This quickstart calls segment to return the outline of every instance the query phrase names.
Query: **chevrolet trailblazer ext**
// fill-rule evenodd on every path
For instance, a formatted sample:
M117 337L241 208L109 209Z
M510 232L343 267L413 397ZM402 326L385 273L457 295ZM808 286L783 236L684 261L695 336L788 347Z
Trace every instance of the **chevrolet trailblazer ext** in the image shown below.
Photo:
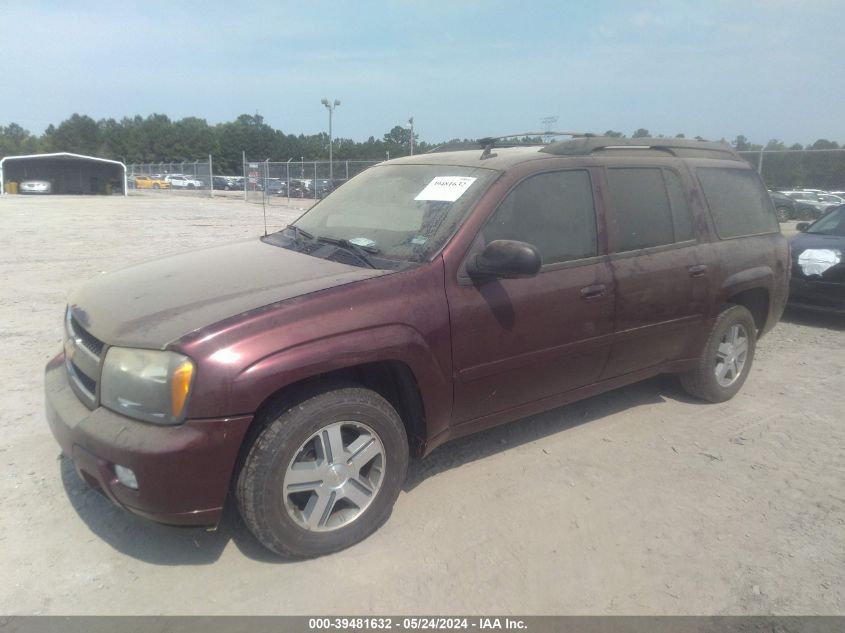
M282 231L263 237L154 260L93 279L71 295L66 313L64 350L46 366L46 409L52 432L80 475L122 508L162 523L216 526L230 489L251 532L271 551L294 557L318 556L361 541L387 519L405 478L409 454L421 456L448 440L666 372L678 373L686 391L709 402L725 401L738 392L749 373L757 339L779 321L787 295L790 257L768 193L754 170L725 145L673 139L612 139L586 136L542 146L496 147L486 138L481 149L437 152L384 162L351 180Z

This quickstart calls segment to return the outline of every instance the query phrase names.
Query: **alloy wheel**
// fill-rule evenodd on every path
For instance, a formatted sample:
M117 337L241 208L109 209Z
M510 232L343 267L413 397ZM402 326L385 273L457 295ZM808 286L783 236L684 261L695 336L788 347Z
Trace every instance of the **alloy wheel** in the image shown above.
M730 387L741 375L747 359L748 349L748 334L745 328L739 324L733 324L725 333L720 342L716 353L715 368L716 381L723 387Z
M326 532L345 527L360 516L370 505L377 495L384 479L385 459L383 444L377 433L367 425L352 420L325 425L302 444L286 470L283 483L284 505L290 517L301 527L310 531Z

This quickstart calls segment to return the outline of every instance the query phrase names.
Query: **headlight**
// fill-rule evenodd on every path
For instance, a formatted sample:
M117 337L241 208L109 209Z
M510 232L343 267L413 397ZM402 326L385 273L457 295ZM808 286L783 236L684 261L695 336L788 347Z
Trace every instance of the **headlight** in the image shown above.
M103 367L100 397L101 404L116 412L141 420L164 425L177 424L183 420L195 370L193 362L187 357L173 352L112 347L108 350Z

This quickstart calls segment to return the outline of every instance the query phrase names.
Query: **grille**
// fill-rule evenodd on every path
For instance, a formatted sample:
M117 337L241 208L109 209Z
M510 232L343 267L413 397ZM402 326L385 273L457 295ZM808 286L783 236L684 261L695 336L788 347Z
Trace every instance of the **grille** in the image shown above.
M74 377L85 387L87 391L93 394L96 392L96 381L83 373L75 363L71 362L71 364L74 370Z
M98 357L101 355L104 345L104 343L86 331L78 322L75 317L71 316L71 325L72 331L81 341L84 346Z
M65 345L66 365L72 388L81 401L90 408L95 408L97 397L97 385L100 374L101 359L105 348L105 344L85 330L74 316L68 311L65 323L67 337Z

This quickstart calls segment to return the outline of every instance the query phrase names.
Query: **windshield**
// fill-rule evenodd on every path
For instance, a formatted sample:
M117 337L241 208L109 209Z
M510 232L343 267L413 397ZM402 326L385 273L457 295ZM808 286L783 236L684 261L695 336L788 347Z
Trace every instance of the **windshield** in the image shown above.
M396 268L396 263L427 261L437 253L455 232L474 203L500 173L496 170L458 166L411 164L376 165L336 190L296 221L295 227L318 238L352 244L367 251L376 266Z
M815 234L822 234L840 236L845 236L845 206L840 206L829 213L811 225L805 232Z

